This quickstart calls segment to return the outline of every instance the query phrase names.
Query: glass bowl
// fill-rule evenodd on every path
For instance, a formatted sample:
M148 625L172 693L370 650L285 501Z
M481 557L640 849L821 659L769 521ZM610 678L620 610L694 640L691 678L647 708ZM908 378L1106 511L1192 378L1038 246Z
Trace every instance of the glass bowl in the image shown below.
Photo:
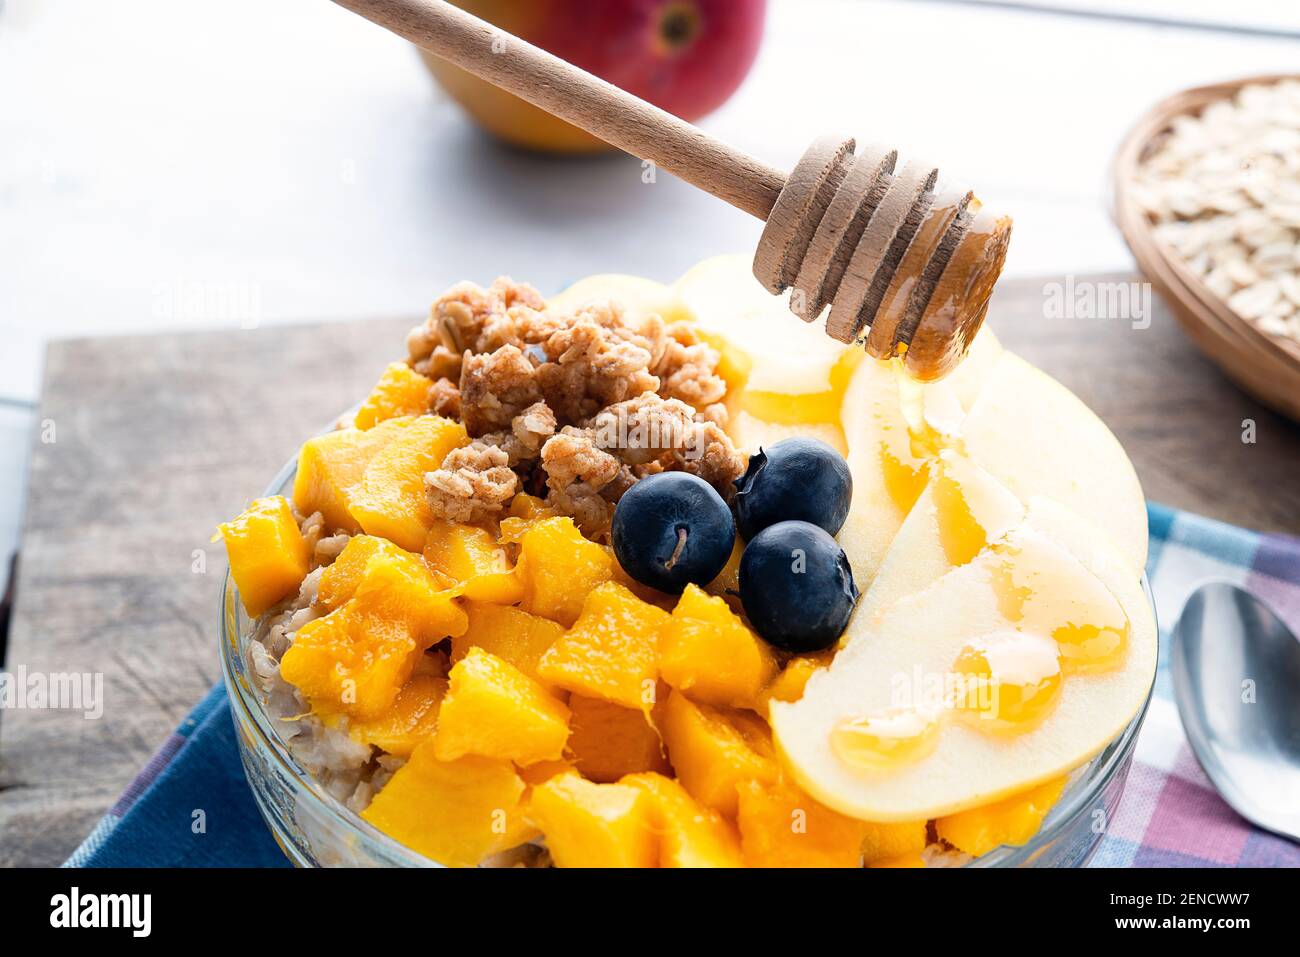
M279 845L293 864L306 867L361 866L442 867L375 828L333 796L296 759L269 717L251 680L248 653L250 625L227 570L222 592L219 627L223 676L238 737L241 760L260 811ZM1000 847L968 863L969 867L1081 867L1094 855L1109 821L1113 819L1123 792L1139 731L1150 701L1150 689L1141 709L1120 735L1086 765L1076 771L1057 804L1051 809L1038 833L1025 845ZM295 459L284 467L264 494L290 497L297 464ZM1153 599L1144 575L1143 586L1149 602Z

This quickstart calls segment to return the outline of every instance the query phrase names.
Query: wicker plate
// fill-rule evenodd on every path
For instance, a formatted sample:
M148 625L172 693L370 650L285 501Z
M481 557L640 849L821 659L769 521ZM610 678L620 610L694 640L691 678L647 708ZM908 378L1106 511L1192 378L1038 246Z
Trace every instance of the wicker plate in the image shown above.
M1192 341L1238 385L1265 404L1300 422L1300 344L1265 334L1239 316L1194 273L1178 253L1156 237L1148 216L1130 195L1140 164L1158 147L1169 132L1175 117L1198 114L1213 101L1232 98L1242 86L1270 83L1298 77L1290 75L1264 75L1190 89L1163 100L1142 117L1121 144L1113 165L1114 217L1142 272L1167 302Z

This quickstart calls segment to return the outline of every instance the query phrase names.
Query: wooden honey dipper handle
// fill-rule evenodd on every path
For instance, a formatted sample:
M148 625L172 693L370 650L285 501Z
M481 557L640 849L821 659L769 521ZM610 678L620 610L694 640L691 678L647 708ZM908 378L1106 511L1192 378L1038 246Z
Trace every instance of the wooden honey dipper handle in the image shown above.
M442 0L334 0L340 5L386 28L430 52L637 157L646 160L701 189L758 218L766 219L786 181L784 173L710 136L693 125L577 67Z
M644 159L766 222L754 263L755 276L774 295L792 287L791 311L811 322L830 304L826 332L842 342L861 341L872 355L882 358L902 354L908 370L921 379L939 378L956 365L983 321L990 293L1004 260L1011 222L981 209L970 193L935 196L938 170L911 162L895 173L896 152L869 148L858 157L853 139L827 137L814 143L789 176L712 137L687 122L441 0L333 0L428 51L639 158Z

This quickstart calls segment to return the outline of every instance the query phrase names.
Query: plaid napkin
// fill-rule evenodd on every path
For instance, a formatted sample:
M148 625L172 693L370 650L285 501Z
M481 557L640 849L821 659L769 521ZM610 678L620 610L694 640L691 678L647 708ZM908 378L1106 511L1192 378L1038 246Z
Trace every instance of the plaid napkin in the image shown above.
M1123 799L1091 866L1300 866L1300 847L1250 826L1221 801L1188 748L1172 697L1172 681L1168 666L1168 644L1172 629L1190 592L1207 580L1226 580L1250 589L1300 632L1300 539L1251 532L1158 505L1148 505L1151 539L1148 574L1156 600L1162 649L1154 697L1140 735ZM232 720L223 690L218 686L201 702L142 771L65 866L78 867L121 866L285 866L287 862L262 821L246 783L237 752ZM193 833L192 813L202 807L208 815L204 833Z

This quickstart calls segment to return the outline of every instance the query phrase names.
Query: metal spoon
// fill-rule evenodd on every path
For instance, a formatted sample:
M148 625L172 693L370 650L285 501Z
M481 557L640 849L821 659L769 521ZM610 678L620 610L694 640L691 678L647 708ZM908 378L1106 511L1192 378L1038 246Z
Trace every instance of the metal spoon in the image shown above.
M1268 607L1242 589L1223 581L1202 586L1188 599L1174 633L1172 668L1177 706L1186 734L1200 765L1225 801L1247 821L1300 843L1300 641Z

